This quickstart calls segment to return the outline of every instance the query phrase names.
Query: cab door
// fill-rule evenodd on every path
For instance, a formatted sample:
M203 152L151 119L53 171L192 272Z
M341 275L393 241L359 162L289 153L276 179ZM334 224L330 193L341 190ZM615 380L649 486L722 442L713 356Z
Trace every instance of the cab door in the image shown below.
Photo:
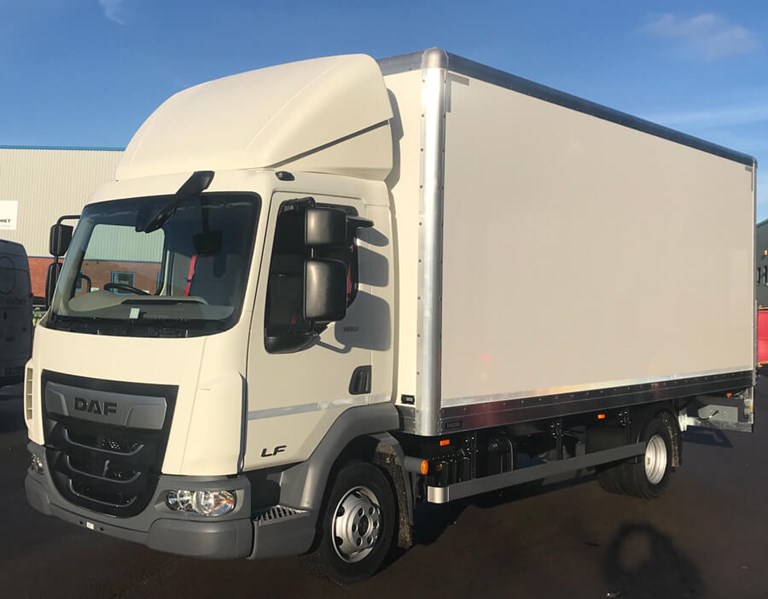
M342 410L371 403L372 352L370 327L388 323L376 323L375 302L370 301L369 287L360 282L359 240L353 240L354 247L344 256L337 247L335 254L326 257L347 261L347 311L343 320L330 324L310 343L302 343L302 318L303 262L312 252L303 246L302 203L339 209L351 216L366 218L366 205L359 199L334 197L326 194L297 194L278 192L272 197L267 227L267 233L252 321L247 374L248 393L247 440L243 468L247 470L272 466L306 459Z

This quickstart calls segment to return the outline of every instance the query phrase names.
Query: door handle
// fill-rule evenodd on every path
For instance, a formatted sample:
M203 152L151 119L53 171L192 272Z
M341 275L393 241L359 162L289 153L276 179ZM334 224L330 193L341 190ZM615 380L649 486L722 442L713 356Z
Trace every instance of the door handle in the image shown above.
M356 367L352 374L349 385L349 393L353 395L370 393L371 389L372 369L370 365Z

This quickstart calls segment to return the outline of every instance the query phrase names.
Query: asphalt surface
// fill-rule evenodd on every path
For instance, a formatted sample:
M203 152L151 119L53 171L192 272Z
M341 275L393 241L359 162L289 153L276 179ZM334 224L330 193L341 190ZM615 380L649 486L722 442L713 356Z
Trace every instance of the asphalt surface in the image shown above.
M371 580L343 589L307 575L299 558L228 562L193 560L160 553L72 526L34 512L26 503L22 484L28 463L20 387L0 389L0 598L51 597L102 598L237 597L425 597L610 598L768 598L768 425L761 427L763 413L768 422L768 381L760 379L756 404L758 427L755 434L700 432L687 434L683 467L674 475L667 493L661 499L646 501L605 494L591 477L544 486L531 486L419 513L419 543Z

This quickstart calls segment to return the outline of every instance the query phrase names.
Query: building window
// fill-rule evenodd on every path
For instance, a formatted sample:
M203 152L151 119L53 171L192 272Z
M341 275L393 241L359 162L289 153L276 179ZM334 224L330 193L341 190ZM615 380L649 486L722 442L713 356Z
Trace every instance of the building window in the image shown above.
M118 284L127 285L133 287L135 278L135 273L131 272L117 271L111 271L111 282Z

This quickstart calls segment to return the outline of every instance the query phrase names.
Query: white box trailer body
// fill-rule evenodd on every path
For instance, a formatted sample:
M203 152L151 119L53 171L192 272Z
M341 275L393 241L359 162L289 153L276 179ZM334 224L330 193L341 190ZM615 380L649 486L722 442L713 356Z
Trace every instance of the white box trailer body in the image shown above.
M400 179L393 187L393 203L401 224L400 255L418 255L418 272L409 272L401 262L399 392L416 397L414 407L402 409L414 432L426 434L512 422L582 410L589 393L600 389L603 406L610 388L625 396L627 387L749 372L754 369L754 294L745 281L754 275L750 257L754 234L754 159L744 156L453 56L445 73L425 78L420 69L388 75L385 82L398 100L402 127ZM394 72L403 67L403 60L383 64ZM409 172L402 163L421 167Z
M437 50L376 62L365 56L333 57L263 69L196 86L169 99L143 124L126 151L115 182L101 187L82 214L28 367L25 394L33 466L27 478L28 501L41 512L167 551L209 557L263 557L311 552L311 560L335 581L349 581L370 575L383 563L394 537L402 547L410 544L414 503L439 503L571 470L597 466L603 487L645 497L657 496L680 461L681 432L688 424L750 431L753 423L754 347L754 159ZM100 280L92 262L122 264L140 255L142 284Z

